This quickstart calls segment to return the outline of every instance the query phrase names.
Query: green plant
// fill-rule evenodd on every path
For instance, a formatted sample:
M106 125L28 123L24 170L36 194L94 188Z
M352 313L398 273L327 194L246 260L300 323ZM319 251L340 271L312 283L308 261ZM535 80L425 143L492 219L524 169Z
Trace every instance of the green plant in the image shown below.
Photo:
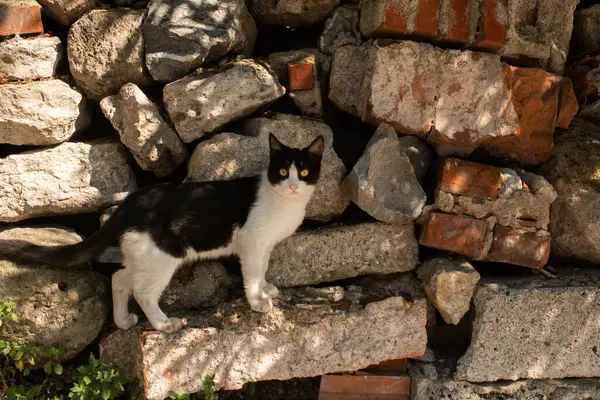
M203 381L203 389L202 393L194 394L178 394L172 391L169 395L169 399L174 400L218 400L218 396L215 389L214 380L214 376L206 376Z
M77 368L77 372L74 377L74 383L69 394L69 398L77 400L105 400L114 399L124 393L124 386L128 380L122 375L120 371L111 364L105 364L95 358L91 353L87 365L83 365Z

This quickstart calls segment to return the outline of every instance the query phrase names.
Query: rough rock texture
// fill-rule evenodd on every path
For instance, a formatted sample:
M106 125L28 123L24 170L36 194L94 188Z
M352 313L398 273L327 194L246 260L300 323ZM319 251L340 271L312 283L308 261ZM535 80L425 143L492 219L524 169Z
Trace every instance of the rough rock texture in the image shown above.
M60 80L51 80L49 81L38 81L25 84L6 84L0 85L0 136L0 143L7 143L15 145L50 145L67 141L75 132L82 131L90 125L90 117L85 97L79 92Z
M285 93L285 89L279 83L275 74L262 64L251 60L242 60L225 66L217 70L204 72L197 75L191 75L166 85L163 91L164 101L169 115L183 141L188 143L200 138L206 133L214 132L233 121L249 115L280 97Z
M78 19L84 14L95 7L97 3L97 0L39 0L39 2L50 14L54 19L65 25L70 25Z
M252 312L243 299L222 305L204 314L188 314L189 327L175 333L143 332L144 325L125 331L117 331L102 341L101 354L104 360L114 362L130 374L143 378L145 396L150 400L163 399L169 392L192 393L201 390L203 377L214 374L215 387L229 390L241 388L245 382L315 376L331 372L356 370L387 359L421 356L424 352L426 341L426 306L424 300L417 300L413 303L406 302L402 297L391 297L360 306L361 297L330 288L308 291L283 291L274 311L264 314Z
M320 178L307 208L306 217L310 219L327 220L342 213L349 203L349 198L343 193L341 182L346 173L344 165L333 149L333 133L326 124L292 115L279 114L271 118L257 118L246 121L239 130L242 135L227 133L219 134L208 140L198 144L189 162L187 181L206 181L222 179L230 179L257 174L267 168L269 159L268 135L272 131L283 144L293 147L307 147L319 134L324 136L326 145L322 161Z
M454 380L448 372L452 368L425 363L411 362L408 373L411 377L411 400L439 400L443 399L480 400L498 399L507 400L581 400L585 399L592 400L596 399L600 390L600 380L596 379L537 380L520 380L513 382L497 382L476 384Z
M476 52L439 49L428 44L406 41L387 42L379 40L358 46L348 45L337 49L334 55L329 88L329 97L339 108L375 125L385 121L398 132L424 137L433 144L440 155L457 154L467 156L478 146L485 145L486 150L504 159L513 160L525 165L539 164L547 159L553 145L553 135L559 110L561 94L561 78L539 69L513 67L503 63L498 55ZM568 114L564 114L560 124L568 123ZM395 68L401 62L403 69ZM482 92L481 86L490 88Z
M584 106L581 110L578 115L581 118L591 122L595 124L600 125L600 99L590 104Z
M600 357L598 353L600 326L596 317L600 311L600 276L598 272L562 269L559 278L551 280L541 276L533 276L526 278L502 278L482 280L474 298L475 316L471 344L465 355L458 362L455 379L476 382L524 379L550 379L570 377L589 377L600 376Z
M288 287L314 284L339 280L367 274L386 274L414 270L418 263L418 248L412 224L404 225L392 225L380 223L361 223L363 224L328 227L298 232L275 247L272 253L266 277L267 281L277 286Z
M145 68L144 59L144 39L142 33L142 24L145 14L145 10L133 10L120 8L109 10L95 10L88 13L74 24L69 31L68 40L68 57L70 70L76 82L87 96L95 100L100 100L106 96L115 94L123 85L130 82L142 86L150 85L151 81Z
M470 308L471 299L481 276L467 260L441 258L437 258L426 261L423 265L417 269L417 274L423 283L427 297L440 313L447 323L457 325L464 315Z
M304 49L283 52L271 53L268 58L269 65L277 76L280 83L286 87L290 97L302 114L316 117L322 115L323 111L323 107L319 69L319 51L316 49ZM298 64L310 64L312 68L312 73L309 82L312 88L298 90L291 86L291 79L295 77L289 75L289 69Z
M100 141L74 143L68 142L52 148L10 155L0 160L0 199L0 222L11 222L39 216L85 213L99 211L114 203L131 191L136 189L136 182L132 171L128 165L124 148L119 143Z
M379 127L367 145L365 151L343 182L344 190L351 200L377 220L389 223L408 223L416 219L421 213L427 197L421 185L424 173L418 178L409 158L409 152L419 158L418 164L423 166L425 173L428 168L432 158L431 150L426 145L415 138L399 138L395 131L388 125L383 123ZM415 146L403 147L401 142L416 140Z
M250 0L252 14L258 23L265 24L271 24L289 26L299 26L315 24L321 22L331 15L333 11L339 4L341 0L283 0L275 2L268 0Z
M321 65L322 77L324 81L324 87L328 87L328 81L330 73L332 57L337 48L347 45L360 45L362 40L358 30L359 12L359 8L355 5L344 5L337 8L329 19L325 23L322 35L319 40L319 49L321 53L320 61Z
M600 5L592 5L591 7L580 9L575 12L574 22L572 36L572 48L573 54L588 52L594 52L600 50Z
M223 0L218 2L207 0L151 0L148 6L148 14L143 27L146 46L146 64L153 78L158 81L169 82L180 78L204 63L217 60L229 53L249 56L252 52L257 33L256 28L243 0Z
M64 54L64 49L59 37L42 37L31 40L22 39L19 36L0 43L0 79L19 80L24 80L44 78L52 78L56 73L56 69Z
M0 300L16 302L16 311L21 319L16 323L8 323L4 328L3 334L10 340L17 340L47 346L57 346L65 351L65 359L73 358L97 337L109 312L110 287L106 278L88 269L61 269L21 265L0 259ZM8 226L0 228L0 239L25 240L38 245L55 245L74 244L81 241L81 237L74 232L58 228L21 228Z
M534 59L539 60L540 67L558 74L563 74L566 59L569 52L569 44L573 27L573 16L579 0L544 0L534 3L528 0L514 0L507 3L508 22L507 20L506 42L499 54L517 59L521 55Z
M600 216L597 205L600 201L600 174L597 168L600 163L600 127L589 122L576 118L572 123L568 131L562 131L557 136L557 144L549 160L539 168L538 172L545 176L554 186L558 194L558 199L552 204L549 230L552 235L552 253L560 256L573 257L594 262L600 262Z
M214 262L206 263L199 262L188 265L185 265L179 268L172 278L169 284L163 293L161 299L161 307L166 312L185 309L186 310L215 306L227 299L227 289L231 288L233 284L233 279L228 274L224 266L219 263Z
M189 154L177 134L162 117L159 108L147 98L145 94L134 83L128 83L121 88L117 95L104 98L100 103L101 108L105 115L110 121L119 134L122 143L126 145L132 153L137 163L144 169L152 172L160 177L168 176L178 166L186 161Z

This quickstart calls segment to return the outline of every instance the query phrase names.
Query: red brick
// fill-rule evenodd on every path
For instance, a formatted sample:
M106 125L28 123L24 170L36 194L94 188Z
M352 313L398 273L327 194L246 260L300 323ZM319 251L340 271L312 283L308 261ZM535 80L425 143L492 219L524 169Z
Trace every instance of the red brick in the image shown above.
M407 33L407 20L408 8L398 7L395 1L391 0L374 0L379 3L385 3L385 10L382 24L367 36L379 37L395 36ZM362 13L368 8L363 6Z
M288 64L289 82L290 90L312 89L314 85L313 82L313 64L307 63L300 64Z
M363 376L351 375L326 375L321 377L319 400L408 400L410 388L410 377L406 376L381 376L367 375Z
M506 158L517 159L522 165L531 166L539 164L547 160L554 145L554 132L557 121L561 78L558 76L537 68L523 68L504 65L505 86L510 90L510 97L518 122L518 128L513 135L494 137L483 146L494 154Z
M39 6L25 7L18 8L9 6L5 7L0 7L0 36L5 36L17 34L24 34L43 33L43 27L41 17L41 10Z
M437 36L438 30L438 14L440 6L440 0L419 0L419 7L416 19L415 35L416 34L427 37L433 37Z
M448 12L448 32L445 38L447 40L462 43L467 43L469 40L469 22L468 18L469 14L469 0L449 0L449 5L450 9Z
M544 267L548 260L550 252L550 241L548 236L538 236L533 232L521 232L512 228L500 225L496 225L494 229L493 243L488 255L490 261L500 262L522 266L536 269L540 269Z
M380 363L372 365L363 370L370 373L391 374L400 375L406 373L407 359L405 358L402 359L388 360Z
M507 0L485 0L484 14L480 16L479 27L479 34L475 37L476 47L492 50L498 50L502 48L506 41L506 35L507 29L505 25L508 11L507 8Z
M574 92L572 81L568 78L563 78L561 82L561 86L559 98L558 114L556 126L565 129L569 126L573 118L577 113L579 109L577 99Z
M422 245L448 251L465 255L472 258L480 258L482 254L486 230L486 225L485 221L480 220L469 217L439 213L431 213L427 221L422 227L419 243Z
M493 200L498 198L498 195L501 184L501 176L500 169L496 167L463 160L454 158L447 158L442 163L439 180L439 189L452 194L482 198Z

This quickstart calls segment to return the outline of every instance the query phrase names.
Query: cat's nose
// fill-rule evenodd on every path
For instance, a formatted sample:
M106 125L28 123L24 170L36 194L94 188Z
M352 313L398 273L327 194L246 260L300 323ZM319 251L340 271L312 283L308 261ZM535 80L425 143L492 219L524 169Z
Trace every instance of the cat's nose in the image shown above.
M293 193L295 193L298 188L298 185L291 185L289 186Z

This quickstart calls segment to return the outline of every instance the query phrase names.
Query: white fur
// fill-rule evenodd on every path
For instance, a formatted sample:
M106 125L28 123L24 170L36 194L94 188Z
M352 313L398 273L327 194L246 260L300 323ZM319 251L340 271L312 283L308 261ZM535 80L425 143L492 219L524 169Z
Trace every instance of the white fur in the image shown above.
M267 312L273 307L272 300L278 293L277 288L264 280L271 252L276 244L293 234L304 218L306 206L315 188L299 180L297 169L293 164L286 180L275 186L271 185L264 173L262 177L257 199L244 225L235 229L230 242L224 247L198 253L189 248L184 258L176 258L162 251L147 233L131 231L122 236L120 244L125 268L113 275L112 284L115 324L122 329L128 329L137 323L137 316L128 312L127 303L132 294L155 329L168 332L174 331L186 324L185 320L167 317L161 310L158 304L159 299L175 271L183 262L198 259L216 258L231 255L238 255L241 261L244 284L247 299L252 309L261 312Z

